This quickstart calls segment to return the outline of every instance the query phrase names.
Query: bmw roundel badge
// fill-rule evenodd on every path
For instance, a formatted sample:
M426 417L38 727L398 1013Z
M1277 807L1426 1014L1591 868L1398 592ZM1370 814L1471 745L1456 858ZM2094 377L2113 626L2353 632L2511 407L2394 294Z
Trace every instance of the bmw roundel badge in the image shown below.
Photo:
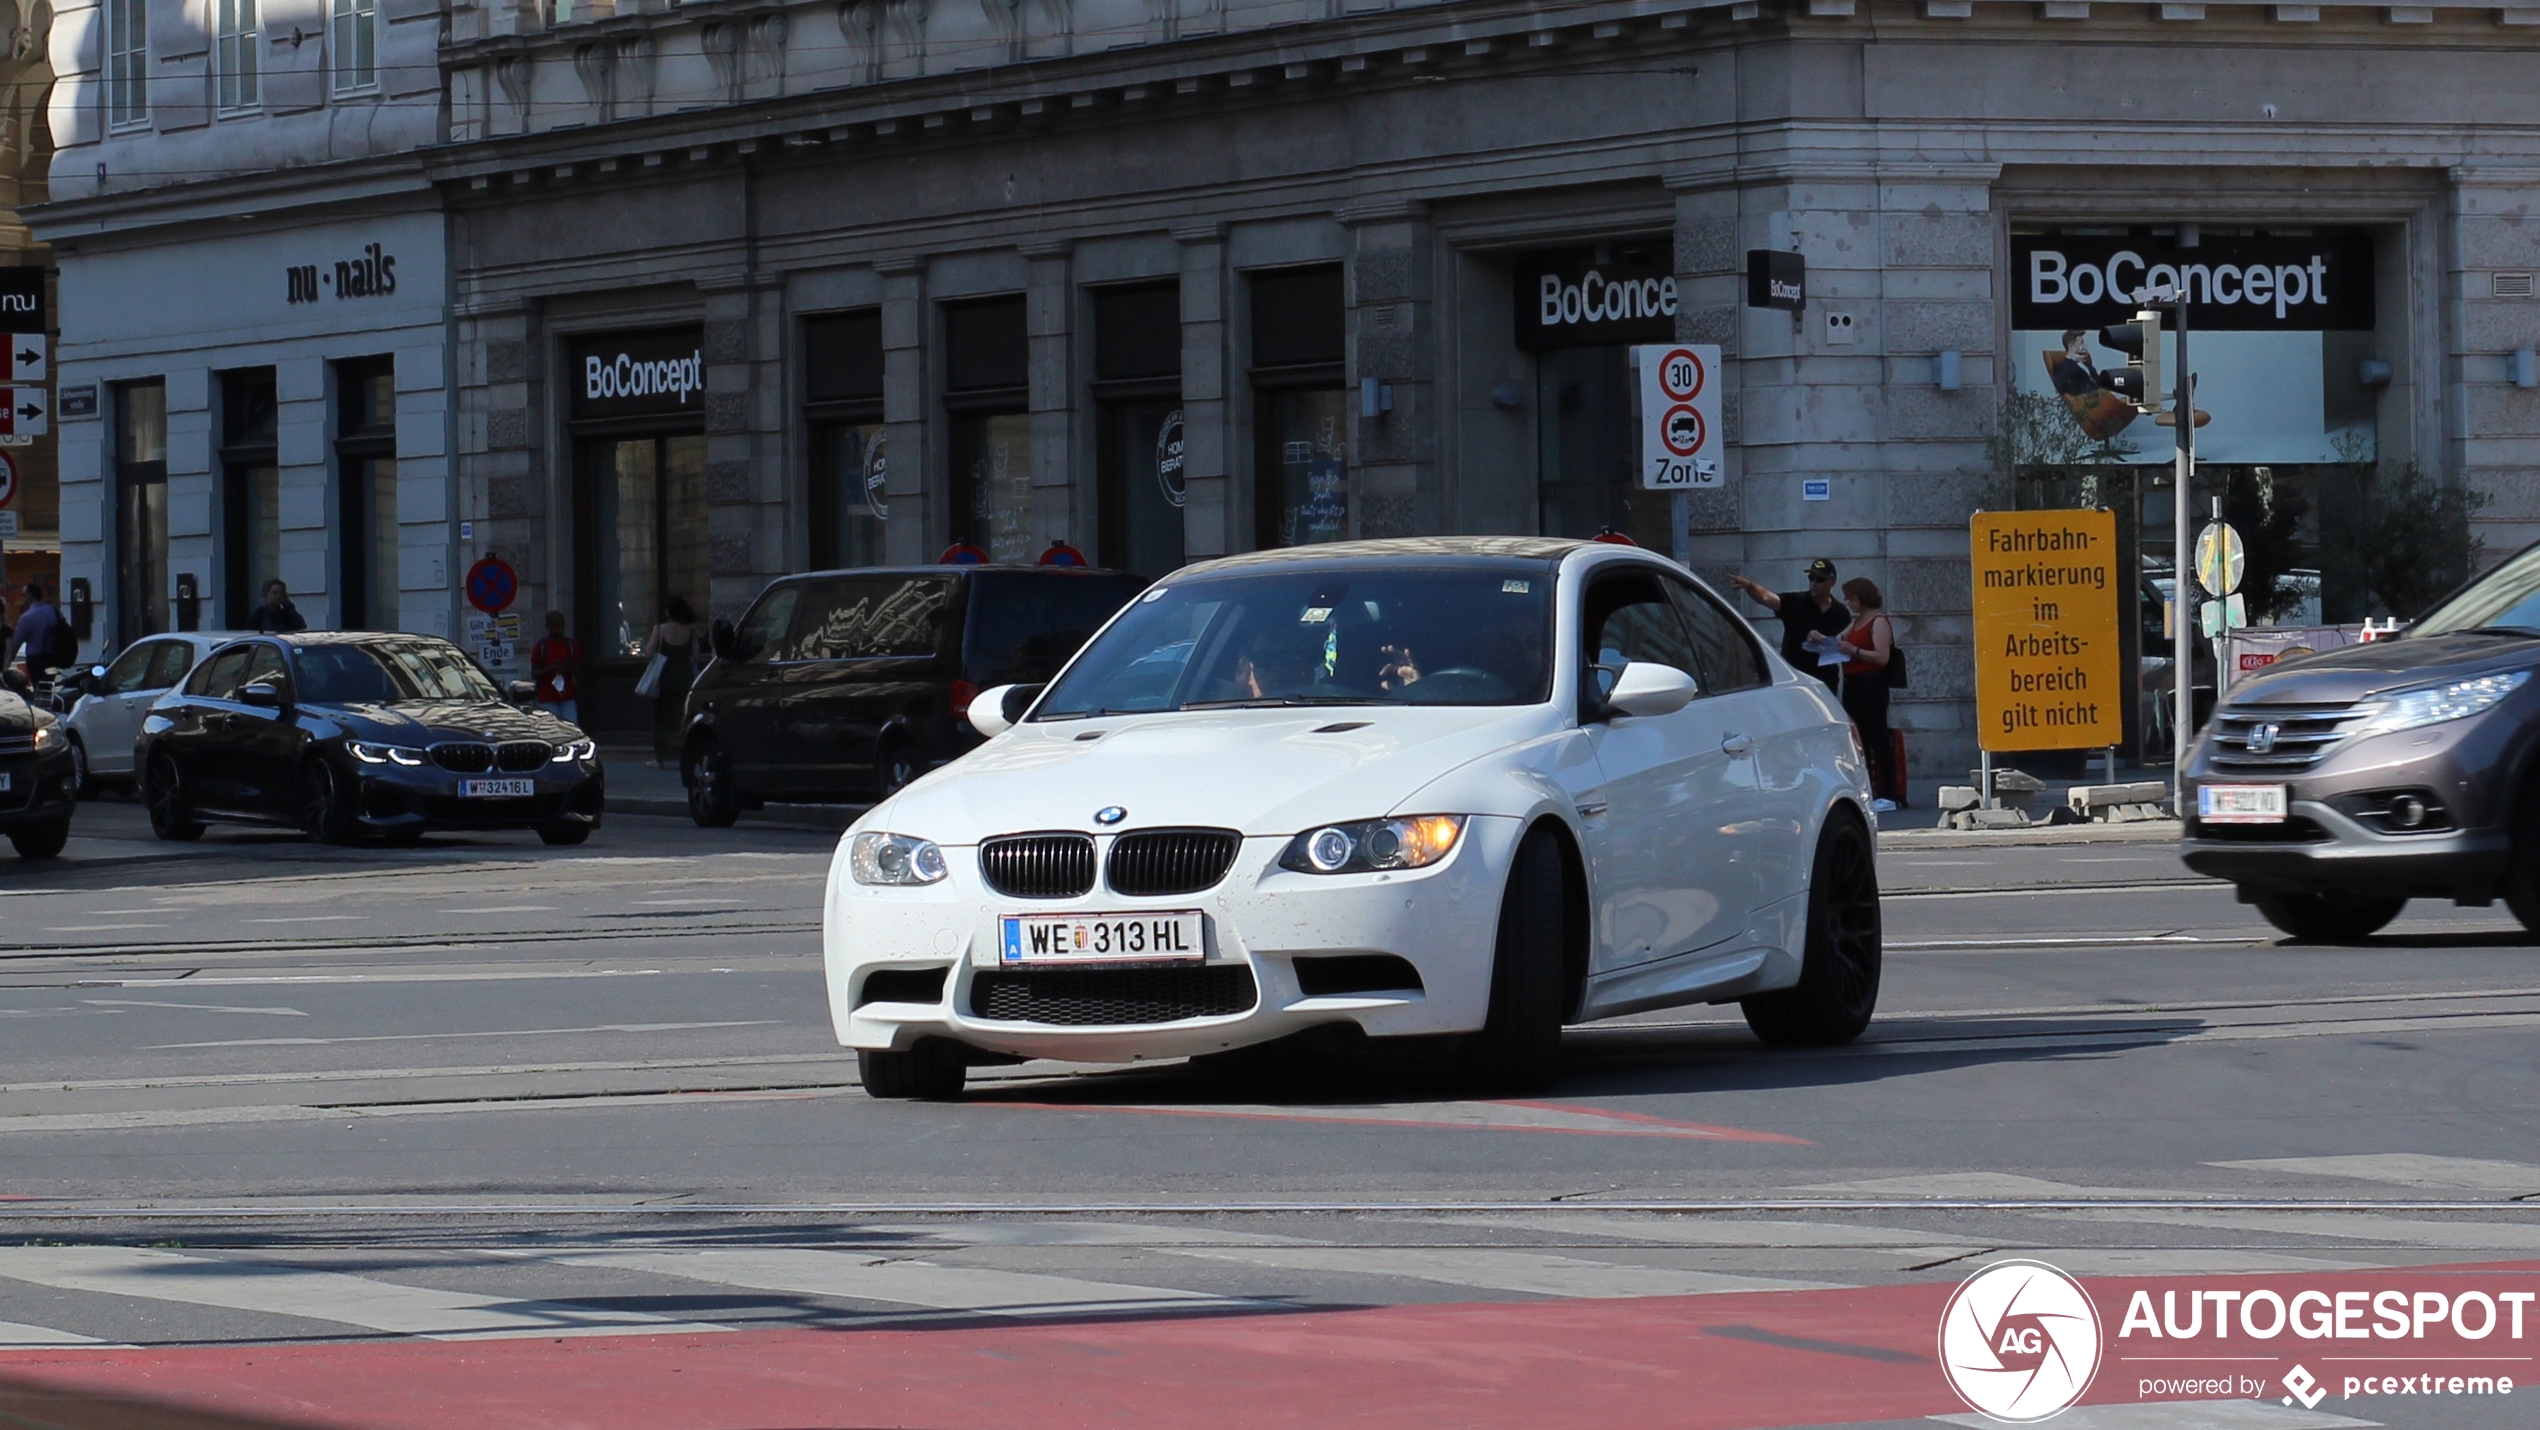
M1116 825L1126 819L1128 811L1121 806L1110 806L1097 811L1093 817L1096 823L1107 827Z

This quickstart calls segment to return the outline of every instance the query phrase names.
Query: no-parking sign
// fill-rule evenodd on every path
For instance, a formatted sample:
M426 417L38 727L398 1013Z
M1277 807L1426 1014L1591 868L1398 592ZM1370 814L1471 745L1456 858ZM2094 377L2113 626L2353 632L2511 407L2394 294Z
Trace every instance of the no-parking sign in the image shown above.
M1686 490L1722 487L1719 386L1720 347L1714 344L1636 345L1632 350L1639 375L1642 421L1641 486L1655 490Z

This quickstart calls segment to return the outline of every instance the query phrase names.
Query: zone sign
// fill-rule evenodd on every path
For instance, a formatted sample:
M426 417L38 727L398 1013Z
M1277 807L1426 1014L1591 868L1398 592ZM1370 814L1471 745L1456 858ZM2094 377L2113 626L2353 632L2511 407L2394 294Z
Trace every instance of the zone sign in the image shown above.
M1686 490L1722 487L1719 385L1720 347L1713 344L1636 345L1631 351L1638 375L1642 431L1640 444L1641 486L1654 490Z

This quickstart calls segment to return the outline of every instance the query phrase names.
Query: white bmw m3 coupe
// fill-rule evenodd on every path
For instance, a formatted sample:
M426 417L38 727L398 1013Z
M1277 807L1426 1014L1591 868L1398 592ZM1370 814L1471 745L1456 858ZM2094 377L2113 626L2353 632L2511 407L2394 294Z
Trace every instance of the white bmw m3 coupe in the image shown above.
M1610 544L1534 538L1426 538L1286 549L1199 563L1166 577L1117 614L1048 685L982 691L969 713L989 742L871 809L840 841L825 893L825 968L835 1030L876 1097L955 1096L970 1065L1023 1058L1121 1062L1215 1053L1344 1022L1375 1038L1450 1035L1467 1078L1494 1091L1536 1091L1557 1079L1563 1025L1676 1005L1735 1001L1767 1042L1821 1044L1854 1039L1871 1019L1880 979L1881 927L1866 766L1853 728L1824 686L1787 668L1718 597L1654 554Z

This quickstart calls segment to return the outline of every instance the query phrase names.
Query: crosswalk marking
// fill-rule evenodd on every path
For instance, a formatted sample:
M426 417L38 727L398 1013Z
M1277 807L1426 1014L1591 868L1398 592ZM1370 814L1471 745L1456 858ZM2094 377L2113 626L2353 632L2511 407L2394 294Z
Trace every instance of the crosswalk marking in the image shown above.
M1563 1298L1598 1299L1830 1288L1830 1283L1604 1262L1531 1251L1455 1248L1308 1246L1269 1248L1204 1248L1185 1247L1160 1248L1172 1254L1284 1270L1405 1278L1493 1290Z
M0 1320L0 1349L22 1349L82 1346L102 1346L108 1344L98 1339L52 1328Z
M2424 1188L2493 1192L2511 1195L2540 1194L2540 1166L2505 1161L2407 1153L2234 1160L2208 1164L2218 1167L2255 1172L2352 1179Z
M745 1248L704 1250L534 1251L511 1254L559 1264L609 1267L760 1290L925 1307L937 1310L1001 1316L1083 1315L1130 1311L1223 1309L1261 1306L1261 1301L1177 1289L1098 1282L1040 1274L939 1264L821 1249Z
M438 1339L520 1336L559 1336L714 1331L724 1327L552 1302L527 1301L412 1286L295 1266L194 1257L161 1250L107 1246L0 1248L0 1277L62 1289L276 1314Z

